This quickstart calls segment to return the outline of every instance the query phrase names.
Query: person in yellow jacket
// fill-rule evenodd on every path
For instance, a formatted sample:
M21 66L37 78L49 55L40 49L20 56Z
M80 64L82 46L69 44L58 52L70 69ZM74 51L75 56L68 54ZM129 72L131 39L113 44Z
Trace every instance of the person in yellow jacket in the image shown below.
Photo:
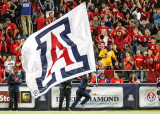
M109 46L106 46L106 48L100 51L99 56L101 59L102 57L102 62L106 69L107 70L111 70L112 68L112 57L114 59L116 59L114 60L118 62L114 53L110 48Z

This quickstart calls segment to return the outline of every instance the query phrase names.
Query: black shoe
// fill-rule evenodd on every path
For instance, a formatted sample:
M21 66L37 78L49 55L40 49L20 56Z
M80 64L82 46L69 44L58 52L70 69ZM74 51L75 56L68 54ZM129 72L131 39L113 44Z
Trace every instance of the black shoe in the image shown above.
M70 109L69 107L68 111L72 111L71 107Z
M83 110L84 108L84 104L80 103L80 104L82 108Z

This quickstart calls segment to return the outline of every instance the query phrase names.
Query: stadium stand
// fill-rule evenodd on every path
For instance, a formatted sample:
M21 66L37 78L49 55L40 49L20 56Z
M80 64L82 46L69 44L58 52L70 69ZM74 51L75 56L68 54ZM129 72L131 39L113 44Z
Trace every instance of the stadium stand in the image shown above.
M145 83L143 82L152 83L156 83L156 79L160 76L160 13L160 0L86 0L87 6L88 16L92 38L95 56L95 60L97 72L93 73L93 78L98 77L96 78L104 79L99 75L104 72L104 75L109 81L113 78L115 73L118 73L120 78L123 79L123 83ZM22 67L21 58L21 50L24 43L28 36L33 33L56 20L66 13L73 9L85 0L2 0L0 3L0 57L0 68L5 75L0 75L0 83L7 83L7 77L10 72L12 72L14 66L19 67L19 72L23 77L23 81L25 84L25 73ZM23 7L24 2L28 4L29 7ZM76 79L72 82L78 82L78 79ZM102 82L106 83L106 81L100 81ZM132 74L134 78L132 80ZM46 14L48 15L46 18Z

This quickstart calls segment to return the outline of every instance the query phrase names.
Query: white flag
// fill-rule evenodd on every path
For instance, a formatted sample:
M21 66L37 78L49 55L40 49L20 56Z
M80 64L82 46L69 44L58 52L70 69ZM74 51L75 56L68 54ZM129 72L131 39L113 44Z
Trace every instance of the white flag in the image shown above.
M83 3L77 7L59 19L33 34L27 39L23 46L22 51L22 64L24 69L26 73L26 81L27 85L31 91L32 95L36 98L44 94L52 87L62 82L82 75L95 71L95 62L91 36L89 24L86 7L85 3Z

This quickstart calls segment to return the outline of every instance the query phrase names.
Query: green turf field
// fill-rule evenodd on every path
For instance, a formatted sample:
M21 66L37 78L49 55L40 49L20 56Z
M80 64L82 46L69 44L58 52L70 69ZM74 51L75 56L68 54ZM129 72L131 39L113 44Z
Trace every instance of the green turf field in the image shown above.
M132 110L134 111L127 111L129 110L123 111L116 111L112 110L114 111L0 111L0 114L160 114L160 109L159 111L157 110L147 110L143 111L145 110L137 111Z

